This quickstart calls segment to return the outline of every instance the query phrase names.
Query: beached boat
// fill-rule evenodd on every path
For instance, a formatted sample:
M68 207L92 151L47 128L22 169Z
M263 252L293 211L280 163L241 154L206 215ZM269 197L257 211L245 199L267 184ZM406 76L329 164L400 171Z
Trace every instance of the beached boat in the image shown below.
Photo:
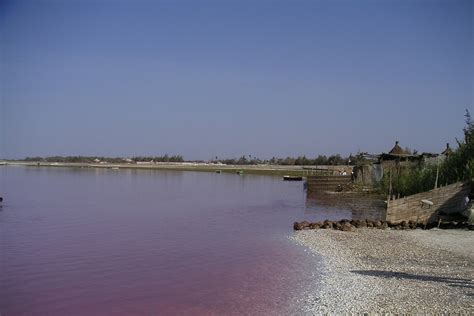
M291 176L285 175L287 176L283 176L283 180L286 181L302 181L303 179L303 177L301 176Z

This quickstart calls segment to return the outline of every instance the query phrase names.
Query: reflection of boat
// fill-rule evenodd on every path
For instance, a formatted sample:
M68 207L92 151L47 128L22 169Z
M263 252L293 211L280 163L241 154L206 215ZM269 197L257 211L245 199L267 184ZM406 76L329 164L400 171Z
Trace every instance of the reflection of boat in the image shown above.
M220 174L221 172L221 170L216 170L216 173Z
M283 177L283 180L286 181L302 181L303 179L303 177L301 176L289 176L287 175Z

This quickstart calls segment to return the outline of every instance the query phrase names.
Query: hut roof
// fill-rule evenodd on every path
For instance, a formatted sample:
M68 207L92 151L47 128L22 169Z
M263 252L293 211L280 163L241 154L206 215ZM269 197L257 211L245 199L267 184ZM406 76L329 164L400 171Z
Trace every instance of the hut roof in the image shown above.
M395 145L390 151L389 154L394 155L408 155L408 153L399 146L399 141L397 141L396 140Z
M450 146L448 142L446 145L446 149L440 154L447 155L449 155L453 153L452 148L451 150Z

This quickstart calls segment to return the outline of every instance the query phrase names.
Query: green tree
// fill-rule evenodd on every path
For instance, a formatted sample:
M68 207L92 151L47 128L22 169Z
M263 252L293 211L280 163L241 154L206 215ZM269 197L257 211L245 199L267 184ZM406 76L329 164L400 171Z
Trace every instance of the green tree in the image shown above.
M470 112L466 108L465 119L466 126L463 128L464 136L464 140L457 140L458 148L444 160L441 170L442 180L447 183L451 183L462 180L469 180L474 181L474 123L471 118Z

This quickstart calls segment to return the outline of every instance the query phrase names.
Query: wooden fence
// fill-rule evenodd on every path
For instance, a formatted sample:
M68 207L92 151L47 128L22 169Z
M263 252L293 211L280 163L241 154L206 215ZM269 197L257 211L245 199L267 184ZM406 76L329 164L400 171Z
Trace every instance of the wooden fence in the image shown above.
M342 186L343 187L353 182L350 175L342 176L329 176L324 175L320 176L307 176L308 192L319 191L331 191L333 192L337 190L338 186Z
M465 198L469 195L471 188L470 184L465 182L458 182L453 184L438 188L425 192L420 193L397 199L391 199L387 201L387 214L386 219L395 223L403 221L432 222L447 218L454 213L461 211L465 202Z

